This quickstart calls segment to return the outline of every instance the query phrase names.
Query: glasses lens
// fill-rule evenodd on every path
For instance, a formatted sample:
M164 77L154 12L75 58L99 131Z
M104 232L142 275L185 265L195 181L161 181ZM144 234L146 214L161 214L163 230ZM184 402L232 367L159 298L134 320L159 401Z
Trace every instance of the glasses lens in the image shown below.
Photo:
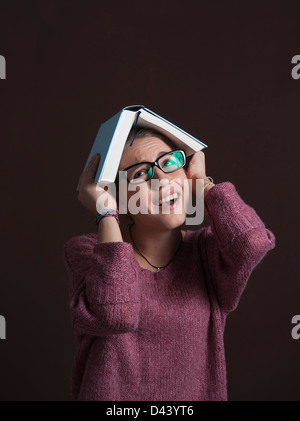
M131 184L138 184L148 180L152 177L152 167L148 164L141 164L127 170L127 177Z
M163 156L158 162L161 167L166 173L175 171L183 167L184 163L184 157L181 151L175 151Z

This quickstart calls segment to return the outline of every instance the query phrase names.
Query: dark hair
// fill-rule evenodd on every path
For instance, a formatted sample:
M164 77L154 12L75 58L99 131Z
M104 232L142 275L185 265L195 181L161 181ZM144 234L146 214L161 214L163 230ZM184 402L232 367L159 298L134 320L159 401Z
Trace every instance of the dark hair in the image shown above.
M150 128L143 127L139 127L136 131L135 138L155 137L156 137L160 139L170 146L170 148L174 150L177 149L176 145L165 135L162 133L154 129ZM128 136L126 141L125 146L129 146L129 145L132 141L134 137L134 132L135 134L134 128L132 128Z

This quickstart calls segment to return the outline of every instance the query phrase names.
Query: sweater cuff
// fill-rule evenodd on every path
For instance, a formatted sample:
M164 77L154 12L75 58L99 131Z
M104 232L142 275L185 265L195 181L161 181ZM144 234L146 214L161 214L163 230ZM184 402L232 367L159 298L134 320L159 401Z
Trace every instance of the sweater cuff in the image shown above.
M222 246L224 246L239 236L250 230L257 228L265 228L264 224L258 216L253 208L248 205L241 199L232 183L228 182L223 182L212 187L205 196L204 203L205 215L209 218L211 227L217 236Z

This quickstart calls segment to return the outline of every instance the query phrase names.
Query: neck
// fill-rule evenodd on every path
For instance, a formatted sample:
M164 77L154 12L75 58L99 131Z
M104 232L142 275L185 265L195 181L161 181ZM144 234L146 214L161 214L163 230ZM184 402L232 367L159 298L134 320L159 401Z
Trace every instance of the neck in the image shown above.
M167 265L174 256L180 245L184 234L179 227L174 229L159 231L151 229L147 229L147 227L135 224L131 226L131 232L134 242L140 253L149 260L150 264L160 267ZM134 248L136 257L140 258L134 244L132 244ZM129 242L133 243L129 234ZM146 262L147 268L149 266Z

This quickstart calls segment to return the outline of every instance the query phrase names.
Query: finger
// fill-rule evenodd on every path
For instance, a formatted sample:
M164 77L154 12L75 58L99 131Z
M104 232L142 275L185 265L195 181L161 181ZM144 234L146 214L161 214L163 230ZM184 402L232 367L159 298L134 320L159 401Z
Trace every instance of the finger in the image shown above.
M85 170L82 175L82 183L84 184L88 183L92 181L94 182L94 178L99 162L100 156L99 154L95 154L91 159Z
M193 155L191 162L194 163L198 164L198 165L202 163L204 163L205 158L203 153L201 152L203 151L199 151Z
M90 161L89 165L86 172L88 177L90 178L94 176L96 172L99 163L100 157L100 155L99 154L95 154Z
M83 172L81 174L78 181L78 188L81 188L81 186L85 185L89 178L90 178L90 173L89 175L90 169L90 168L94 166L95 162L96 153L90 160L87 166ZM88 178L87 176L88 174Z
M88 166L87 164L86 172L91 171L91 169L95 169L94 168L98 162L100 157L100 155L98 154L94 154L96 155L93 155L89 162Z
M85 175L85 171L83 171L80 176L77 184L78 188L80 188L83 183L83 182Z

